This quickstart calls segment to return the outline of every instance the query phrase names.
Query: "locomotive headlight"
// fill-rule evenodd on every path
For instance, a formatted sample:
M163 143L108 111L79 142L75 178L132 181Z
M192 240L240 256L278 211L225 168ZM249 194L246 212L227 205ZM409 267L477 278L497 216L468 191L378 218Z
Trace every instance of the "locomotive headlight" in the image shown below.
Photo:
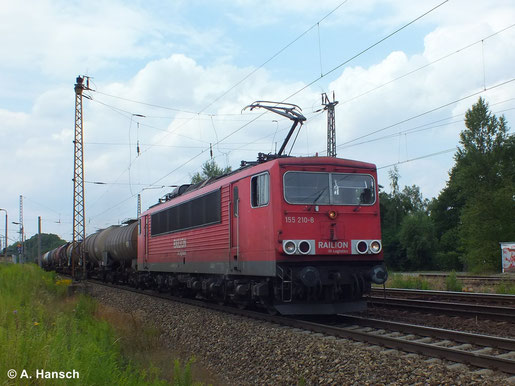
M378 240L373 240L370 244L370 249L372 253L376 254L380 252L382 247L381 244L382 243Z
M311 245L307 240L303 240L299 242L299 249L300 253L304 254L308 254L311 250Z
M368 249L368 245L366 241L362 240L361 240L356 243L356 248L358 252L358 253L363 254L367 253Z
M337 212L333 210L332 210L328 212L328 217L332 220L336 219L337 215Z
M283 248L285 252L285 253L290 255L295 253L296 249L296 245L293 241L289 240L283 243Z

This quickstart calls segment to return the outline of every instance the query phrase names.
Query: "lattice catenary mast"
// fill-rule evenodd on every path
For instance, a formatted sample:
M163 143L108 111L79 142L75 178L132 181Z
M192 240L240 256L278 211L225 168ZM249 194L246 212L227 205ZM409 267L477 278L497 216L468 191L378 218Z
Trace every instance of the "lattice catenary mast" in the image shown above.
M20 237L19 242L19 251L20 263L24 263L25 262L24 255L24 232L23 217L24 219L23 212L23 197L21 194L19 197L19 232Z
M89 90L89 78L86 77L87 83L85 86L83 83L85 77L78 76L76 79L75 90L75 125L74 152L74 176L73 180L74 184L73 215L73 244L74 246L85 239L85 216L84 193L84 168L83 145L83 112L82 103L84 90ZM72 277L75 278L75 261L74 257L78 256L83 268L83 274L85 279L86 269L84 249L82 246L79 250L72 255Z
M333 92L333 99L332 103L324 92L322 95L322 105L324 106L324 110L327 110L328 113L327 118L327 156L332 157L336 157L336 140L335 117L335 106L339 103L335 99L334 90Z

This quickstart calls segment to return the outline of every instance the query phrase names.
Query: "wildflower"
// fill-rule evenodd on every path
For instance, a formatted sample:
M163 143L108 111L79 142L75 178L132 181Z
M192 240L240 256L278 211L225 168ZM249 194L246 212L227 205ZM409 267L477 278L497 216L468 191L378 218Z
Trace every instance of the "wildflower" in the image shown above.
M17 312L19 311L15 310L14 309L13 314L17 315Z
M40 324L38 322L34 322L34 326L36 326Z

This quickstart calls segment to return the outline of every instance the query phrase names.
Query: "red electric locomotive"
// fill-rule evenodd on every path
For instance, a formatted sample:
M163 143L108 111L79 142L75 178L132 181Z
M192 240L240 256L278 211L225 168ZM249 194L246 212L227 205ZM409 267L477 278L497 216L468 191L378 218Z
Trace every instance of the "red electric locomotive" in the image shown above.
M169 288L195 293L219 300L229 300L243 306L252 303L258 303L284 314L325 314L363 310L362 294L369 291L371 282L383 283L386 279L382 253L376 167L372 164L328 157L291 158L287 157L247 166L231 174L189 191L190 185L181 186L169 201L153 207L141 215L138 239L138 269L143 282L156 282L161 289Z

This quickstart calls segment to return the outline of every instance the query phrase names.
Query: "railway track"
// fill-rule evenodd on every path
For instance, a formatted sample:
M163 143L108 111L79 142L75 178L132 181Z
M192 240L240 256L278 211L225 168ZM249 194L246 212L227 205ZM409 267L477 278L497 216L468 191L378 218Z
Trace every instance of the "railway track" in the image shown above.
M509 274L505 274L502 276L485 276L463 275L456 275L457 279L465 283L475 284L480 283L490 283L488 284L505 282L506 283L515 283L515 275ZM417 275L422 278L447 278L449 274L433 273L435 274L427 273L422 273Z
M368 301L370 307L375 307L392 308L408 310L412 312L423 312L444 314L448 315L472 318L477 318L508 322L515 322L515 307L483 305L464 303L449 302L409 299L397 298L391 297L369 296Z
M444 291L426 290L407 289L387 288L372 288L371 295L378 297L395 297L432 300L449 300L470 303L500 304L507 306L511 306L515 307L515 295L479 293Z
M482 335L416 325L345 315L341 315L343 324L340 328L355 334L351 339L358 339L374 344L379 344L386 347L432 356L483 368L495 369L515 375L515 340L513 339Z
M392 349L416 353L466 364L478 367L502 371L509 374L515 374L515 340L419 326L344 315L338 316L337 325L324 323L301 319L271 315L264 313L248 310L243 310L231 307L185 298L180 298L167 294L157 293L152 291L135 289L130 287L104 283L96 280L88 280L93 283L124 290L210 309L251 318L272 323L331 336L359 341Z

